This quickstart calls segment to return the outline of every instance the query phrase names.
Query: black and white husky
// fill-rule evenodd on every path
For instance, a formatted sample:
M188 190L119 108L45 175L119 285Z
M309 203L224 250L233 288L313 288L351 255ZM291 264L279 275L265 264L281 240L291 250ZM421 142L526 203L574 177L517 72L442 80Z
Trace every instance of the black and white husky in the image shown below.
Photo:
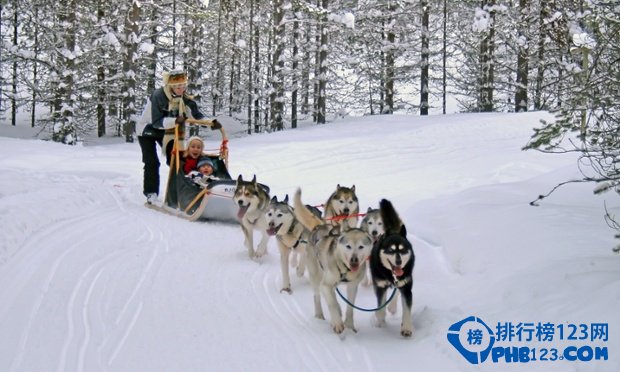
M383 223L384 233L374 244L370 258L370 267L374 290L379 308L385 302L388 289L396 287L401 295L402 310L401 335L405 337L410 337L413 331L412 320L412 297L413 271L415 258L412 245L407 238L407 231L390 201L382 199L380 203L380 212ZM376 312L377 325L381 327L385 325L385 307Z

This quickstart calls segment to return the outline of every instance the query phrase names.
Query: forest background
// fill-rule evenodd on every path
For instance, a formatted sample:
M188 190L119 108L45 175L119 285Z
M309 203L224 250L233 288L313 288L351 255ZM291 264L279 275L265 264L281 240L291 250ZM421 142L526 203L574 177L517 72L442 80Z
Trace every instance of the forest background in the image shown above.
M231 115L245 124L249 133L296 128L300 119L322 124L337 116L406 113L445 113L449 105L454 111L473 112L546 110L556 113L558 120L547 124L533 134L531 148L554 149L565 133L576 132L581 135L580 151L588 140L601 144L601 136L617 132L620 80L620 6L617 1L603 0L401 0L359 1L343 0L225 0L116 1L94 0L24 1L1 0L0 90L0 122L16 125L20 117L55 140L74 145L83 135L122 136L132 142L135 123L149 94L160 84L162 70L185 69L191 77L189 91L196 95L208 116Z

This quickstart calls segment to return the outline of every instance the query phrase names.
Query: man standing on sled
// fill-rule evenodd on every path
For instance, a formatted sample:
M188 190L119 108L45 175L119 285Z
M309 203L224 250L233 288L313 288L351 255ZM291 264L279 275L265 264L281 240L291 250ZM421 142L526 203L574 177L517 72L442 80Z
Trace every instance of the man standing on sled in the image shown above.
M163 73L163 86L153 92L137 125L138 140L141 148L142 158L144 164L143 193L146 197L149 204L154 203L157 199L160 183L159 170L160 164L156 144L159 144L166 155L166 162L169 166L174 143L175 129L178 126L179 148L174 151L183 151L185 147L185 122L188 117L196 119L202 119L206 116L200 112L194 99L186 93L188 81L187 72L178 70ZM219 129L222 125L214 119L211 129Z

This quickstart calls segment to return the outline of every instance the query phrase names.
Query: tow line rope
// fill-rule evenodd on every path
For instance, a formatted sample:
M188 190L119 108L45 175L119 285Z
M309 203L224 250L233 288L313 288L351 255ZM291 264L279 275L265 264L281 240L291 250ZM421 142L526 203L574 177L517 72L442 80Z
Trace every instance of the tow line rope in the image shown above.
M353 217L364 217L367 215L364 213L356 213L358 214L344 215L339 215L328 218L325 219L327 220L342 220L347 219ZM323 204L319 204L321 205L316 205L313 207L319 208L323 208L326 206Z
M338 287L336 287L336 291L342 300L346 303L353 308L361 311L370 312L375 312L380 310L387 306L395 296L396 292L399 288L394 288L392 293L385 303L378 307L370 309L357 306L351 302L339 291Z

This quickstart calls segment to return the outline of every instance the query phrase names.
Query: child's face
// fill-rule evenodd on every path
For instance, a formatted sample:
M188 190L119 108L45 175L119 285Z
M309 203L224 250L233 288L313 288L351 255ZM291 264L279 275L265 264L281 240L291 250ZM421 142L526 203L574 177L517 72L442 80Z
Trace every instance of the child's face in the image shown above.
M209 165L207 164L200 167L199 170L200 173L206 176L210 176L213 172L213 168Z
M203 146L201 142L194 140L189 144L188 151L189 156L193 158L197 158L201 155L203 150Z

